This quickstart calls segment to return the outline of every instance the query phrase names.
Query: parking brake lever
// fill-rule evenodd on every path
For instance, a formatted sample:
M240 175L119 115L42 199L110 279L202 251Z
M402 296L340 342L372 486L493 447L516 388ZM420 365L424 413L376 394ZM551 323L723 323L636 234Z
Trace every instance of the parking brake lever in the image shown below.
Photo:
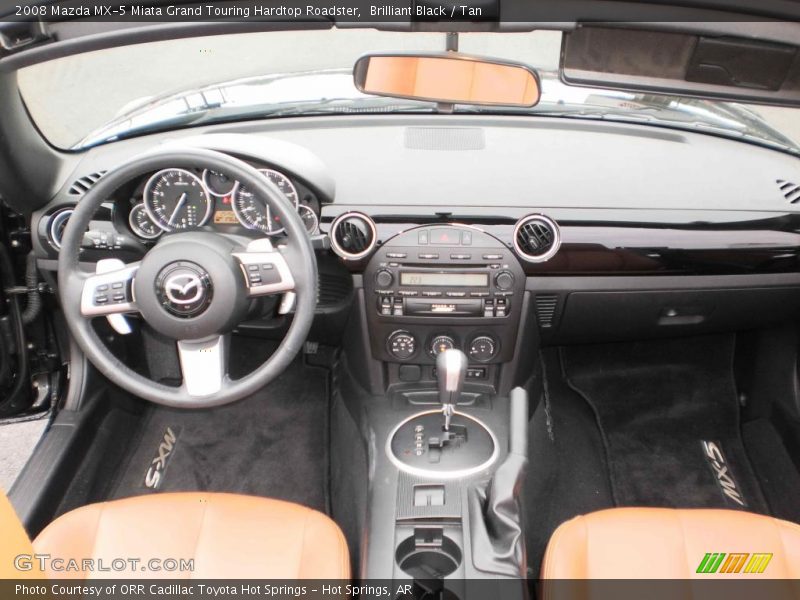
M488 482L470 489L469 500L472 556L475 567L482 571L512 577L525 577L527 562L519 494L528 462L527 452L528 402L527 392L519 387L513 389L510 394L509 453Z

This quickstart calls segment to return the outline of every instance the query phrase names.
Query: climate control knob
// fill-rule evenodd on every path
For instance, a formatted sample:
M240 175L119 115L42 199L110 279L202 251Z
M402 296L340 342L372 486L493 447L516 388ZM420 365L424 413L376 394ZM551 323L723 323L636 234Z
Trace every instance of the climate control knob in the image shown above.
M414 356L417 350L417 345L416 338L407 331L399 330L392 333L387 340L387 347L390 354L395 358L399 360L406 360Z
M431 343L430 352L431 355L435 356L446 350L455 348L456 346L455 340L451 337L446 335L439 335L434 338Z
M379 287L389 287L392 283L394 278L392 272L385 269L383 269L378 271L375 277L376 285Z
M497 350L497 343L492 337L484 335L485 336L479 336L473 339L468 348L468 354L471 359L480 362L487 362L495 357Z
M498 289L504 291L510 290L513 286L515 281L513 274L509 271L502 271L496 275L495 280L495 284Z

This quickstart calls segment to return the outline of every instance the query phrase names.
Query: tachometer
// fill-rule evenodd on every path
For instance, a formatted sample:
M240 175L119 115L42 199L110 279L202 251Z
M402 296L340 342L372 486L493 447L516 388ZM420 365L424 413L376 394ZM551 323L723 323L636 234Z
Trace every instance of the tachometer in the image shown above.
M163 233L162 229L158 227L148 215L143 204L139 203L132 208L129 214L128 221L133 232L139 237L145 239L155 239Z
M191 229L203 225L211 215L212 204L208 194L200 178L185 169L170 168L158 172L149 179L144 189L144 206L147 214L157 226L166 231L177 231Z
M273 213L266 201L252 193L246 186L240 184L235 191L232 203L233 209L238 219L245 227L262 231L268 235L275 235L283 232L284 228L278 215ZM276 185L290 203L296 208L298 204L298 194L296 188L286 176L279 172L268 169L261 169L261 173Z

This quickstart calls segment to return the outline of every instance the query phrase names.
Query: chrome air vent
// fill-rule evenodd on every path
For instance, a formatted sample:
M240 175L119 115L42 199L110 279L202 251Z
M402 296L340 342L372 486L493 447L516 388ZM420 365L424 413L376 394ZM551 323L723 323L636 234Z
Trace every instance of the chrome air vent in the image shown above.
M800 184L793 183L785 180L777 180L776 182L787 201L793 204L800 202Z
M75 195L79 196L85 194L107 171L104 170L86 175L79 178L71 185L68 191L68 195Z
M331 226L330 234L331 246L335 253L346 260L357 260L365 257L373 250L377 242L377 234L375 224L369 216L359 212L349 212L341 215L334 220Z
M60 209L49 216L48 220L47 231L48 240L56 249L60 249L64 231L65 228L69 219L74 212L73 207Z
M531 262L543 262L551 258L558 251L561 241L559 228L553 220L543 215L529 215L519 220L514 229L513 242L516 252L525 260Z

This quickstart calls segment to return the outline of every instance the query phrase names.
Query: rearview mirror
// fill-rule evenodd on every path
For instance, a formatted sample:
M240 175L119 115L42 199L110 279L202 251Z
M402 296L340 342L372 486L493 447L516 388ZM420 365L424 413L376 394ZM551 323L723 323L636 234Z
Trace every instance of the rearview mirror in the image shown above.
M522 107L532 107L540 100L540 85L537 73L529 67L520 64L490 60L449 52L444 54L421 55L369 55L361 57L356 63L354 69L354 83L359 91L369 94L452 104L496 105Z

